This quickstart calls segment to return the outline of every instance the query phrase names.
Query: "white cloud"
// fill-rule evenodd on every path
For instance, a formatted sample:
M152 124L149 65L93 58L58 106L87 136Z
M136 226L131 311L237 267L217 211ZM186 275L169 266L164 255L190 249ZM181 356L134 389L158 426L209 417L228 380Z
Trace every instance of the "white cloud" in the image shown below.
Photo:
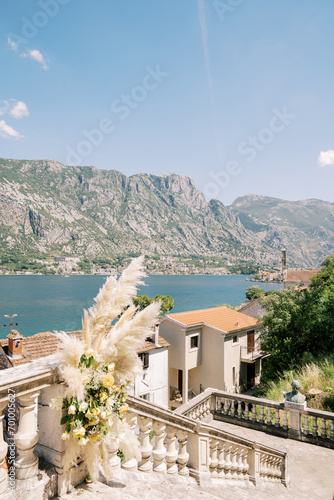
M318 164L323 167L330 165L334 165L334 150L330 149L332 150L322 151L320 153L318 159Z
M26 104L22 101L16 101L9 113L12 117L19 119L24 117L29 116L30 113Z
M46 70L48 69L48 65L47 65L43 56L39 50L28 50L28 52L20 55L22 56L20 57L27 57L32 59L36 61L41 64L44 70Z
M12 138L19 139L24 137L17 131L9 125L3 120L0 120L0 136L1 136L5 138Z
M7 38L7 43L10 49L14 51L16 51L18 46L18 44L14 41L10 39L10 37Z

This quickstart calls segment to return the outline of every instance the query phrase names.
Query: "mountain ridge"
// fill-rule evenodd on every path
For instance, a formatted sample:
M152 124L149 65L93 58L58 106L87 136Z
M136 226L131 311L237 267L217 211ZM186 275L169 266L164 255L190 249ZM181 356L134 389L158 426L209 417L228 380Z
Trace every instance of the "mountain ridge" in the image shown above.
M298 232L298 244L290 241L291 262L301 266L318 264L334 246L334 204L319 201L321 214L316 215L318 208L306 201L307 217L318 220L324 214L331 219L316 228L302 220L299 204L297 220L287 220L291 204L298 203L275 199L274 207L270 197L263 197L266 205L271 204L269 216L265 214L259 205L260 196L254 194L238 198L228 207L218 200L207 201L190 177L172 173L160 175L142 173L127 176L116 170L102 170L92 166L81 166L67 167L54 160L28 160L0 159L0 252L19 251L23 253L78 255L76 256L121 255L138 253L172 255L220 256L230 262L243 261L279 266L281 246L286 246L293 232ZM328 242L324 245L320 244L324 233ZM278 223L284 214L284 225ZM256 197L252 202L248 196Z

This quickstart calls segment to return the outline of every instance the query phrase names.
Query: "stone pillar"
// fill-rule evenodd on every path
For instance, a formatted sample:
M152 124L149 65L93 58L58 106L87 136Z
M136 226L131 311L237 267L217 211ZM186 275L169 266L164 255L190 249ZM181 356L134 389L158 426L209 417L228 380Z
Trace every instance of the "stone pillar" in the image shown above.
M111 443L107 445L108 455L109 453L109 462L110 466L114 469L116 469L120 468L120 459L118 455L117 454L119 447L119 441L118 439L114 439Z
M15 463L16 473L16 478L20 480L27 479L37 475L38 471L38 458L34 453L35 448L39 435L37 427L37 399L39 395L39 391L38 391L19 396L18 397L20 405L20 418L18 431L14 437L17 450L17 459Z
M256 443L252 446L252 450L248 453L248 460L249 470L248 468L249 480L252 482L256 485L260 482L261 482L260 475L260 450L256 447Z
M210 456L209 437L200 435L197 430L195 433L190 433L188 439L189 462L190 470L190 474L196 479L198 483L202 486L206 484L211 486L211 475L209 470Z
M182 400L182 404L184 404L188 402L188 387L189 389L188 382L188 370L184 369L183 372L183 383Z
M284 409L289 409L290 419L290 427L288 431L288 437L293 439L297 439L297 440L301 439L302 430L301 425L301 411L306 410L306 401L303 403L295 403L288 401L284 401Z
M0 494L4 493L6 490L8 486L8 477L6 471L2 467L5 458L7 454L8 444L4 441L3 436L3 425L2 423L4 416L2 413L8 402L1 402L0 405Z

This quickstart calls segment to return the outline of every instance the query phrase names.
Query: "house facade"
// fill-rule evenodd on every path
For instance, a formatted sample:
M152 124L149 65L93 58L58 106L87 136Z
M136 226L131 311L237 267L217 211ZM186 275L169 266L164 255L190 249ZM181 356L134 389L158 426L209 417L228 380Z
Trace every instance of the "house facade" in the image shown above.
M211 387L230 392L238 392L259 382L261 371L261 361L263 355L258 346L259 331L262 326L257 319L225 307L216 307L208 309L198 310L167 315L160 323L160 333L170 345L169 350L169 395L172 409L179 400L184 403L207 388Z

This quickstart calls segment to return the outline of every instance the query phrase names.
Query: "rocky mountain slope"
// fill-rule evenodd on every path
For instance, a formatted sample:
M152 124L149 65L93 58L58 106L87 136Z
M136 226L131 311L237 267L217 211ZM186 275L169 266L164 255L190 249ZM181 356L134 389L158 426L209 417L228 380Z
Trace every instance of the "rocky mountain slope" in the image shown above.
M256 234L259 240L277 249L285 247L288 253L288 265L301 265L298 263L303 262L316 265L322 262L325 256L334 253L334 204L315 199L304 200L292 202L270 197L250 194L236 199L233 204L229 207L242 223L244 228Z
M229 208L217 200L207 201L190 178L174 174L159 176L148 174L140 174L128 177L115 170L100 170L93 167L68 167L51 160L32 161L0 159L0 251L14 251L29 254L47 254L87 256L111 256L138 253L155 254L220 256L233 262L241 259L262 264L279 263L281 245L286 246L296 265L316 265L334 248L334 225L333 221L334 205L313 200L293 203L262 197L246 197L238 200ZM302 208L306 206L305 217ZM293 214L288 217L290 208Z

